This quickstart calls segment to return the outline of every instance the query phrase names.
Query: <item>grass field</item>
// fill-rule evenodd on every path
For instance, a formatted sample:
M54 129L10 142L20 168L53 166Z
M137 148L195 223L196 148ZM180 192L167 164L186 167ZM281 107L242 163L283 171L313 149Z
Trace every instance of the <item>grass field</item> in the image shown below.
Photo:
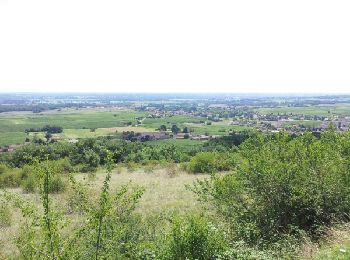
M288 113L310 115L326 116L327 117L331 115L338 115L349 116L350 114L350 104L332 104L328 105L311 106L307 107L287 107L265 108L259 108L255 110L259 112L262 114L275 113L273 114L284 113Z
M203 179L208 177L208 175L197 175L181 173L177 176L173 177L168 176L166 168L158 169L151 173L145 173L141 168L133 172L128 172L124 168L120 174L113 172L110 184L112 192L122 185L130 182L134 185L138 185L144 187L145 191L135 211L141 214L143 218L152 218L161 215L170 215L179 212L183 213L188 212L195 212L201 210L201 204L197 200L194 194L184 186L190 185L197 179ZM0 259L18 259L17 251L15 247L14 240L19 230L20 222L22 219L20 212L14 210L12 213L12 219L10 227L0 227ZM105 177L104 173L100 172L96 174L96 178L91 180L86 174L77 174L76 179L81 182L88 184L92 192L90 195L95 198L100 191ZM50 195L54 202L54 204L64 211L67 206L67 196L69 196L69 192ZM30 200L40 207L39 194L23 194L21 188L16 189L11 189L11 191L21 194L25 198ZM76 220L79 216L72 214L67 214L72 221Z
M185 148L189 149L191 148L200 147L204 145L207 141L194 140L186 139L175 139L177 140L171 139L168 139L164 140L160 140L149 142L149 144L159 146L157 145L172 144L180 148Z
M16 113L0 114L0 132L23 132L28 128L39 128L49 124L50 125L57 125L67 129L101 128L120 127L124 126L128 122L137 123L136 117L144 117L148 115L147 113L139 112L131 110L124 110L98 109L82 109L78 110L68 109L67 110L57 111L52 111L35 114L36 113Z
M161 124L162 125L166 125L168 127L166 128L171 128L172 125L175 124L179 127L183 127L186 126L186 123L195 123L199 124L202 120L203 122L207 120L206 118L196 117L190 116L186 116L178 115L180 116L175 116L164 118L146 118L143 122L143 126L147 127L148 128L159 128Z
M129 122L136 124L137 122L136 118L142 118L148 115L147 113L139 112L131 110L91 109L82 109L78 110L72 109L67 109L60 111L51 111L40 113L19 112L4 113L0 114L0 146L3 146L11 144L20 144L24 142L26 135L24 132L26 128L40 128L46 125L54 125L63 127L64 129L63 134L55 135L62 139L77 138L84 138L101 136L105 136L116 132L129 131L139 132L152 131L155 129L138 128L134 127L126 127L125 124ZM37 133L38 137L43 137L43 133ZM94 132L89 129L96 129ZM35 135L32 132L30 136Z
M11 144L20 144L24 142L26 137L26 134L23 132L0 132L0 146L3 146Z

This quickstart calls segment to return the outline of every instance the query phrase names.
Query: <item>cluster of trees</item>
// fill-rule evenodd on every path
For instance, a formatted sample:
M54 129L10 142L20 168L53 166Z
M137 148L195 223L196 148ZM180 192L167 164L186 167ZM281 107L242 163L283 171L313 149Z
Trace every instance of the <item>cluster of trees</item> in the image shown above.
M190 133L190 131L188 127L184 127L181 131L181 127L180 129L176 124L173 124L170 129L173 134L177 134L181 132L184 133ZM167 126L165 125L161 125L158 129L159 131L163 131L164 132L168 130Z
M62 142L46 143L35 143L20 147L11 153L2 153L0 156L0 162L8 165L12 167L21 167L32 162L35 158L40 161L49 160L58 160L68 158L70 162L73 166L77 166L79 170L84 172L95 171L97 167L105 165L106 161L107 151L111 152L114 163L135 162L135 163L146 164L150 161L154 161L175 162L179 163L189 161L192 156L201 151L215 150L215 146L211 146L205 147L201 146L187 147L182 147L171 144L166 144L152 145L152 143L136 142L130 142L122 140L102 138L96 139L84 139L75 144Z
M63 132L63 128L59 126L55 126L47 125L41 128L31 128L25 129L25 133L34 132L46 132L52 134L58 133L62 133Z

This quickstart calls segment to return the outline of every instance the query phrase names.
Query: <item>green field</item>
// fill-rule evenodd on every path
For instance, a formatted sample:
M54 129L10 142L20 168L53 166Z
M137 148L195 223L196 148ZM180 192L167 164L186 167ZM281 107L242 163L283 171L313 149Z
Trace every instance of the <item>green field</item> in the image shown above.
M20 144L24 142L26 137L26 134L23 132L1 132L0 135L0 146L3 146L11 144Z
M172 144L180 148L192 148L204 146L202 145L208 141L193 140L189 139L167 139L165 140L158 140L150 142L149 143L149 144L157 146L166 145Z
M203 117L186 116L178 115L180 116L175 116L164 118L147 118L143 121L142 125L149 128L159 128L160 125L165 125L168 127L166 128L171 128L172 125L175 124L179 127L185 127L187 123L200 124L201 120L203 122L207 120L207 119Z
M36 113L16 113L0 114L0 132L24 132L25 129L30 128L39 128L49 124L50 125L56 125L70 129L97 128L120 127L125 126L126 123L131 122L135 125L137 122L136 117L144 117L148 115L147 113L130 110L119 110L95 109L75 110L69 109L71 110L53 111L35 114Z
M262 114L266 114L271 113L276 114L280 113L295 114L314 115L323 116L337 115L348 116L350 115L350 104L343 103L345 104L335 104L323 105L304 107L286 107L264 108L259 108L255 110Z
M79 110L68 109L60 111L51 111L40 113L19 112L13 113L6 113L0 114L0 146L12 144L22 144L26 138L25 129L30 128L40 128L46 125L54 125L64 127L64 132L58 135L58 137L66 139L71 138L82 138L104 136L116 131L113 129L109 129L107 128L124 127L129 121L136 125L137 121L136 118L142 118L147 116L147 113L130 110L93 109L81 109ZM96 129L94 133L89 129ZM43 137L42 133L37 136ZM125 130L129 130L128 126ZM30 136L34 135L32 132Z

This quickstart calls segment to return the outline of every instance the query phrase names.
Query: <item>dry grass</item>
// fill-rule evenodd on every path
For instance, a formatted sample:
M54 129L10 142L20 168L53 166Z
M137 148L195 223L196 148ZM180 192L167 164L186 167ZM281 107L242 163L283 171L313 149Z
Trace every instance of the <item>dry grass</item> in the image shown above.
M132 172L128 172L126 168L118 168L113 171L110 186L113 191L122 185L131 182L132 184L141 186L145 188L145 192L137 206L136 211L145 217L172 212L186 212L200 210L200 204L196 199L195 195L190 191L186 189L185 185L191 185L197 178L202 179L208 177L207 175L192 175L181 172L176 177L170 177L166 168L156 169L152 173L147 173L142 169L137 169ZM18 259L18 251L15 245L15 239L17 235L23 219L20 212L12 208L12 219L10 227L0 227L0 259ZM97 172L96 177L92 179L86 174L79 173L76 177L78 181L88 184L93 192L90 196L97 197L102 186L106 174L102 172ZM69 195L69 188L65 193L52 195L51 196L57 206L64 211L67 205L67 198ZM38 194L23 194L21 189L12 189L11 191L17 193L36 204L40 208L41 203ZM79 218L79 215L71 214L69 216L74 223Z
M328 230L324 240L319 243L306 242L303 246L301 251L300 258L301 259L350 259L350 224L341 224L343 225L334 226Z
M142 169L137 169L133 172L129 172L125 169L121 169L121 173L117 173L117 170L113 172L110 186L112 190L117 188L122 185L130 182L134 184L139 185L145 188L145 192L141 199L137 209L138 212L144 214L158 213L166 211L185 211L196 210L200 208L200 204L196 199L194 194L190 191L186 189L185 185L190 185L197 179L202 179L208 177L207 175L196 175L180 172L178 176L173 177L169 176L167 169L155 169L152 173L147 173ZM102 186L105 175L104 173L97 173L95 181L90 182L97 193ZM89 182L87 176L83 174L79 174L76 178Z

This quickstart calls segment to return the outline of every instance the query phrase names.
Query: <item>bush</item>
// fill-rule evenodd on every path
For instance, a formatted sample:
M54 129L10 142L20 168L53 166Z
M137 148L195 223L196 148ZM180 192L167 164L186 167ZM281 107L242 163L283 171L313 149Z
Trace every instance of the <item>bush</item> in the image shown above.
M25 179L21 182L21 187L22 185L23 192L27 193L31 193L35 192L35 191L38 187L38 180L34 174L30 175Z
M4 173L0 175L0 187L14 188L19 187L21 182L21 176L20 172L16 170L12 170Z
M217 171L217 170L214 153L208 152L203 152L194 156L190 161L187 168L189 172L194 173L213 173Z
M128 172L130 172L130 173L135 171L136 170L138 165L135 163L131 161L130 161L126 163L126 167Z
M11 212L9 206L2 201L0 201L1 202L0 207L0 227L7 227L11 225Z
M6 165L2 164L0 164L0 175L6 172L7 170L8 172L8 167Z
M36 170L35 170L34 166L30 165L25 165L21 168L20 173L21 180L24 180L31 176L36 174Z
M350 149L350 134L338 134L331 131L322 135L321 139L317 139L308 133L293 139L283 133L273 136L265 136L258 134L245 141L240 148L240 153L242 160L235 173L223 175L213 175L210 181L198 181L195 190L201 198L211 201L222 215L231 223L237 237L241 238L250 243L256 244L260 241L275 242L287 234L300 235L300 230L306 232L313 238L317 238L324 227L328 226L337 221L348 221L350 208L350 167L349 163Z
M175 217L172 224L172 229L168 238L168 246L165 253L165 259L216 259L218 255L224 252L228 249L228 244L222 231L216 226L203 217L196 215L191 215L183 218Z
M49 192L52 193L60 193L66 190L67 186L67 181L62 177L58 174L55 174L50 181L49 186Z

